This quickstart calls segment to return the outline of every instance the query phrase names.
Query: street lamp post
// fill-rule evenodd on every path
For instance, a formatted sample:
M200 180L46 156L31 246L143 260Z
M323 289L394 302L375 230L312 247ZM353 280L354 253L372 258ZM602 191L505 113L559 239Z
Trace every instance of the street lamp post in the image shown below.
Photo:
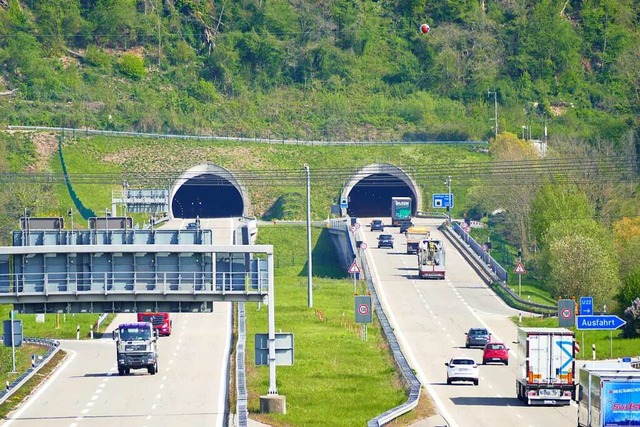
M447 208L448 214L448 218L449 226L451 226L451 210L452 202L451 183L452 181L451 176L448 176L447 180L445 183L448 187L448 204Z
M498 117L497 96L497 92L493 91L488 91L488 96L489 96L493 95L494 99L494 118L491 120L494 120L494 128L495 136L497 139L498 131Z
M308 263L308 306L309 308L313 307L312 280L312 262L311 239L311 222L310 191L310 170L308 164L304 164L306 175L306 192L307 214L306 218L307 232L307 241Z

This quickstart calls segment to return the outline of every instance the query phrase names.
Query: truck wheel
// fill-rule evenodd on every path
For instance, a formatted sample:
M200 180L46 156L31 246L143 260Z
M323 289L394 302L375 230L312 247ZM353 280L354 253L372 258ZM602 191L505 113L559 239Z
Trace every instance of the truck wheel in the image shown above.
M123 376L125 373L125 372L123 368L118 368L118 372L119 376Z
M148 373L151 375L155 375L156 371L156 365L152 365L148 367Z
M447 385L451 385L452 382L450 378L447 378Z
M479 381L478 379L474 379L473 383L474 383L475 386L478 386L479 385Z

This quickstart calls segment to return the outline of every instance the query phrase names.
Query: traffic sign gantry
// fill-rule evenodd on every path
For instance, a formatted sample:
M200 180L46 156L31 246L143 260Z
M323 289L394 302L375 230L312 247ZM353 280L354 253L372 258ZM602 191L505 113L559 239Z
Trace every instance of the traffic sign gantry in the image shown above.
M578 330L611 330L618 329L627 322L615 315L579 315L577 318L576 326Z

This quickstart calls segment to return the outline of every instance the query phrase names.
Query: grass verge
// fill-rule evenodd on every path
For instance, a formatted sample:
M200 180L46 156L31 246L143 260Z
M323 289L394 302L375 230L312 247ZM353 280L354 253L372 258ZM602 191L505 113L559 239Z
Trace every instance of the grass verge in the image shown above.
M5 418L13 411L28 397L47 379L64 360L66 356L66 352L59 350L46 365L42 366L38 372L0 406L0 417ZM25 365L23 372L28 368Z
M273 426L324 426L331 419L331 425L340 426L362 425L387 410L405 402L407 398L406 388L398 374L377 320L368 326L368 338L365 342L361 337L359 325L354 323L354 306L353 283L338 266L335 254L330 262L326 254L334 252L328 232L322 229L313 229L313 308L309 308L307 302L307 280L305 258L301 256L306 244L306 230L304 226L284 226L261 228L258 243L274 245L275 258L281 256L288 259L297 251L297 262L282 262L275 272L276 329L294 334L294 365L277 367L277 380L278 394L286 396L287 414L259 414L259 396L267 394L269 382L268 368L247 362L247 380L250 393L248 405L251 417ZM267 307L247 303L247 354L254 354L253 334L267 332ZM398 421L396 425L405 425L425 416L434 415L433 405L425 392L424 401L419 405L420 409Z

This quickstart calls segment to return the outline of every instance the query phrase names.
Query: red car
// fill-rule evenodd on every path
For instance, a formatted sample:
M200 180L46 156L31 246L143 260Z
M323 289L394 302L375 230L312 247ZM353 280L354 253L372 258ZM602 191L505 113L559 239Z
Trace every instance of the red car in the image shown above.
M485 345L483 352L483 359L482 361L483 365L492 362L499 362L508 365L509 357L509 349L504 343L494 342L490 342Z

